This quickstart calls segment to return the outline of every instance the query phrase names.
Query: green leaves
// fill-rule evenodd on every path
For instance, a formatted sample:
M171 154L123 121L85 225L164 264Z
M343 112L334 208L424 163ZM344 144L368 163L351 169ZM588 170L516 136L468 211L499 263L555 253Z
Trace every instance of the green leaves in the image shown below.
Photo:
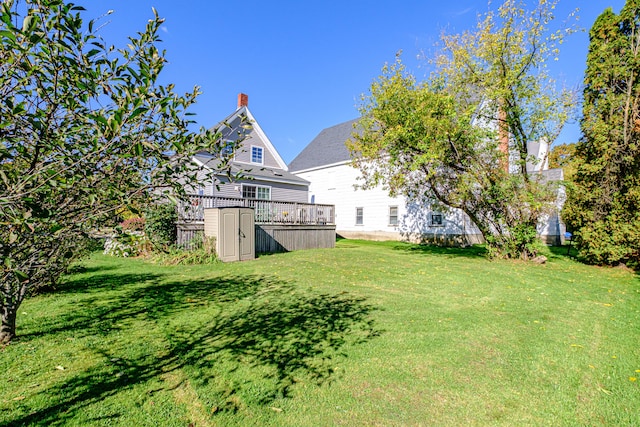
M640 216L640 131L638 119L640 115L640 44L637 35L640 30L640 12L637 1L628 0L618 16L609 7L597 19L589 32L590 42L585 78L582 127L583 137L576 145L572 166L575 170L563 216L573 230L580 246L581 256L591 263L614 265L620 263L640 265Z
M157 46L161 18L156 15L147 23L146 30L131 38L127 48L117 49L102 42L96 31L98 21L90 21L86 27L82 19L83 8L63 1L17 0L0 4L0 42L3 46L0 79L0 254L5 261L2 282L9 291L0 295L0 302L25 294L27 289L55 280L69 262L68 253L77 254L88 231L109 224L119 207L135 202L146 205L151 197L159 195L151 191L156 186L174 194L184 194L184 185L195 182L197 169L191 160L191 155L202 149L220 150L214 133L200 138L189 130L188 110L196 101L198 90L185 94L174 93L174 85L159 85L159 76L165 61L164 54ZM214 170L203 171L203 178L213 180Z
M420 82L406 70L398 55L394 64L384 66L381 76L371 84L370 95L363 97L362 118L349 145L354 165L361 171L364 180L363 189L382 185L389 189L392 195L402 194L427 206L435 202L464 212L474 222L496 253L509 257L530 257L537 251L531 241L539 219L554 209L555 191L531 178L527 165L538 158L529 153L529 142L552 142L568 117L568 94L549 86L547 77L540 68L562 38L547 28L556 2L539 1L532 9L526 9L517 1L505 0L495 12L491 10L479 20L476 30L442 37L443 51L432 60L438 69L426 81ZM509 144L500 148L506 138Z

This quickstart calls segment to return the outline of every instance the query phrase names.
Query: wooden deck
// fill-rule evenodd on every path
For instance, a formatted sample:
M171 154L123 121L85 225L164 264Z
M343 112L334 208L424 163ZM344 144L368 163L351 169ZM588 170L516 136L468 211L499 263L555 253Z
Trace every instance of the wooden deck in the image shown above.
M269 253L318 248L335 248L336 235L335 230L335 207L331 205L245 199L222 198L209 196L190 196L190 202L178 205L177 244L181 247L188 249L195 249L202 240L204 232L204 209L222 207L250 207L254 209L255 215L255 253Z
M180 222L193 222L204 221L204 209L208 208L231 207L246 207L253 208L255 213L255 224L326 225L335 224L335 205L311 204L307 203L250 199L227 198L211 196L191 195L189 202L178 204L178 217Z

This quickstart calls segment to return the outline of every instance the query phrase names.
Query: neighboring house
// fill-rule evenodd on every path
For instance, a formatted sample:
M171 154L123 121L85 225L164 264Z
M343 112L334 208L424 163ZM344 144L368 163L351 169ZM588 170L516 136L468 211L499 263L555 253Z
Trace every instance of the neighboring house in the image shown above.
M351 165L350 154L345 144L350 138L358 121L356 119L322 130L318 135L289 165L289 171L309 182L309 202L335 204L335 214L336 232L343 237L382 240L392 239L435 243L464 245L478 243L483 240L479 230L463 211L453 209L441 210L436 205L410 203L405 197L390 197L387 190L381 187L368 190L357 189L357 185L361 184L359 171ZM538 232L547 243L558 243L565 232L556 212L540 226ZM562 170L544 170L545 179L562 180ZM542 160L546 156L546 144L536 144L532 147ZM563 201L561 193L558 200L558 213ZM545 169L544 161L537 165Z
M231 182L227 176L217 175L214 182L202 182L198 188L189 189L192 194L218 197L269 200L288 202L307 202L309 182L304 179L289 172L287 166L248 108L248 96L244 94L238 94L237 110L220 122L217 126L224 140L231 146L233 142L244 136L244 140L236 147L231 164L232 175L242 172L242 178ZM202 152L195 156L194 161L206 168L215 169L218 159L210 154Z

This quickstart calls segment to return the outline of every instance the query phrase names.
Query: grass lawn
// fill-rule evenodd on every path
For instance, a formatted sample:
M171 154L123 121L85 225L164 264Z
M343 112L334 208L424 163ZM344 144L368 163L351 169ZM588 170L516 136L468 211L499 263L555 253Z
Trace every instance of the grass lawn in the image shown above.
M20 339L0 351L0 425L245 426L376 426L447 425L640 426L640 278L631 271L584 266L565 257L562 248L544 266L510 261L491 262L479 255L480 249L442 249L391 242L380 243L343 240L333 250L313 250L263 256L254 261L206 266L161 266L135 259L118 259L97 255L81 264L54 293L30 299L21 308L18 320Z

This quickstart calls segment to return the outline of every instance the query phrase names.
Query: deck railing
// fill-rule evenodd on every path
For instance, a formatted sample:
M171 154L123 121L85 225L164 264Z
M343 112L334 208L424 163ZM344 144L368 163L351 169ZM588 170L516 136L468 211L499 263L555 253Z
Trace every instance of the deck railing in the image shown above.
M274 201L251 199L245 199L198 195L191 195L188 202L183 202L178 205L178 220L185 222L195 222L204 221L204 208L233 207L249 207L254 209L255 215L255 223L262 224L289 224L304 225L335 224L335 205L312 204L297 202Z

